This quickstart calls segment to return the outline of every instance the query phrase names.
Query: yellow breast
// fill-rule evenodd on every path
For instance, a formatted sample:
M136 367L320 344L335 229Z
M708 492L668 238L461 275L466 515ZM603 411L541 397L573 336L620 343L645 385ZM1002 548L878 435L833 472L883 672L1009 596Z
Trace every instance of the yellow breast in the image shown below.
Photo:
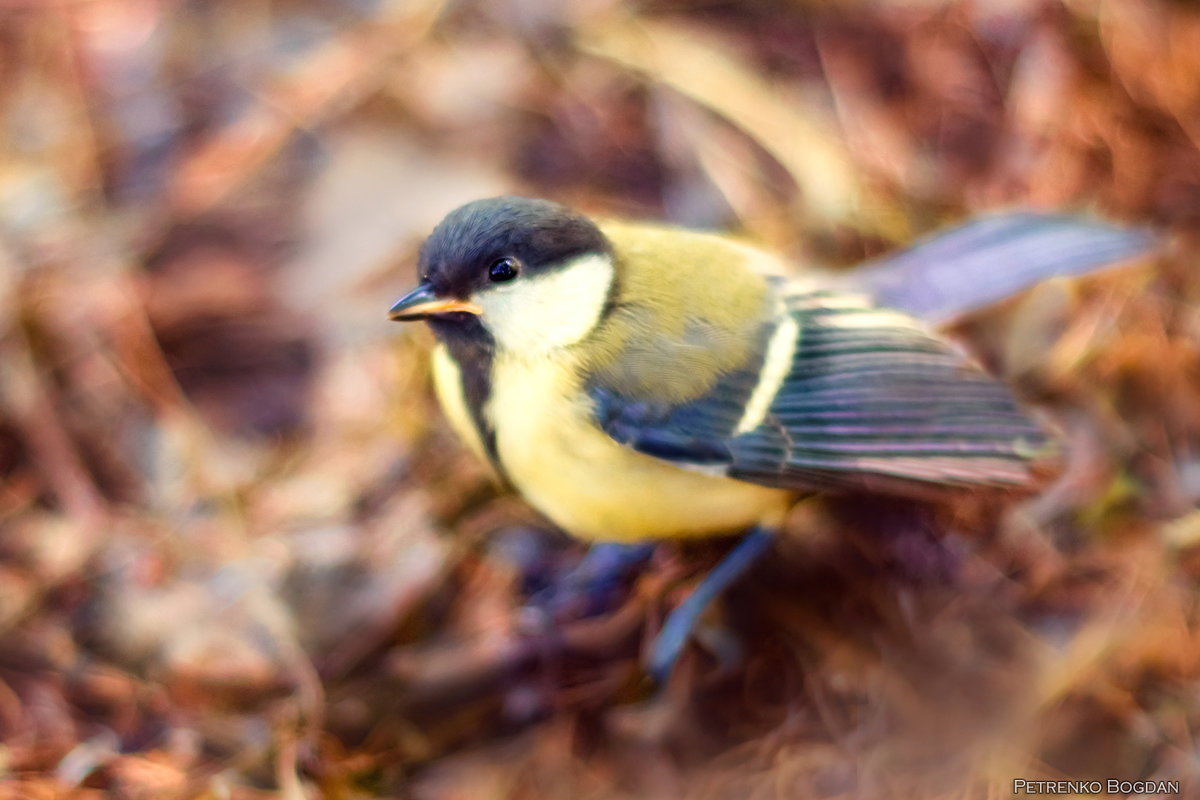
M498 456L510 481L532 505L572 535L593 540L630 542L649 539L687 537L737 531L781 515L790 500L790 493L680 467L621 446L591 423L588 399L572 377L576 373L566 356L525 359L499 354L495 363L492 396L487 412L496 429Z

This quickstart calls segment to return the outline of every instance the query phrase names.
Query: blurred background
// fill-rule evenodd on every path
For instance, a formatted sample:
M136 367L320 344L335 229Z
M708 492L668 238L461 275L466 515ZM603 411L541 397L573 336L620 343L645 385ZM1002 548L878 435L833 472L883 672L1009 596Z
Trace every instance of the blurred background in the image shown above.
M749 2L484 0L9 0L0 4L0 797L827 798L972 798L1010 796L1013 779L1164 779L1200 786L1194 730L1200 722L1200 281L1194 267L1200 241L1200 10L1172 0L753 0ZM638 682L638 654L670 608L727 544L658 548L647 571L579 608L534 611L582 550L497 488L449 435L427 388L427 332L386 322L388 304L413 282L416 246L443 214L463 201L504 192L550 197L592 212L734 231L807 263L845 269L959 219L1008 207L1069 210L1164 231L1163 258L1079 280L1054 281L960 325L953 333L1060 426L1070 454L1035 496L964 498L952 504L805 502L794 514L778 557L731 593L662 694Z

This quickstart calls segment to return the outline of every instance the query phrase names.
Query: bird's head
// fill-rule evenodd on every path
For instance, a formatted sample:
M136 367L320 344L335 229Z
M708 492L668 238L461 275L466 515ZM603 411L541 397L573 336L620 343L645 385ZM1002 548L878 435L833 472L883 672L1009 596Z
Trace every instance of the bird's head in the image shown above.
M440 337L489 337L499 350L542 352L571 344L585 337L599 321L611 296L615 270L611 244L597 226L584 216L550 201L507 196L474 201L451 212L434 230L421 248L419 260L420 284L394 304L388 314L392 320L427 320Z

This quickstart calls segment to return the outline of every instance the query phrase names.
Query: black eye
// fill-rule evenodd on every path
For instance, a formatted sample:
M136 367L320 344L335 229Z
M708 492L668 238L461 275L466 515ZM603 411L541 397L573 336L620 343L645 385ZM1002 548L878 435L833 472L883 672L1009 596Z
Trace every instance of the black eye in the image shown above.
M489 279L493 282L504 282L512 280L517 276L518 272L516 261L508 256L497 260L490 265L489 272Z

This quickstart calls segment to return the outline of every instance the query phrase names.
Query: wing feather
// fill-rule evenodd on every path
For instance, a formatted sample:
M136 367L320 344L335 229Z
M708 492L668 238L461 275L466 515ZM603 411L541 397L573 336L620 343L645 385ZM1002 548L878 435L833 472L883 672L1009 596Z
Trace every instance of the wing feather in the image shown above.
M1020 408L1008 388L976 367L962 353L902 313L874 308L854 295L807 292L785 295L785 314L792 316L798 331L790 367L761 420L747 430L742 416L764 370L761 352L740 368L725 373L705 396L679 404L648 403L593 386L591 392L598 424L616 440L655 457L757 483L788 488L858 487L882 478L951 484L1020 484L1028 480L1027 461L1047 441L1044 431ZM767 342L778 321L761 336Z

